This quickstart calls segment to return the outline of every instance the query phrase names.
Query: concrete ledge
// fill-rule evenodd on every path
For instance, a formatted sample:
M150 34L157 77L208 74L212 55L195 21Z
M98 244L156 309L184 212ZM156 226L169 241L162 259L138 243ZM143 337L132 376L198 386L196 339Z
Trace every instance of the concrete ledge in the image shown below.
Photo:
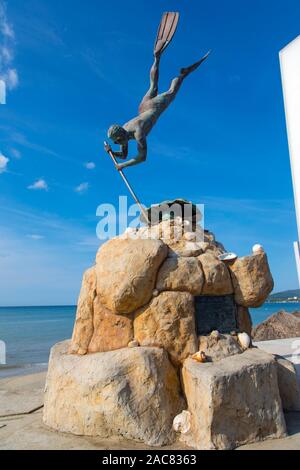
M279 355L283 357L293 363L295 367L299 384L300 384L300 337L295 337L297 338L282 339L265 341L255 342L254 345L261 349L262 349L269 353Z

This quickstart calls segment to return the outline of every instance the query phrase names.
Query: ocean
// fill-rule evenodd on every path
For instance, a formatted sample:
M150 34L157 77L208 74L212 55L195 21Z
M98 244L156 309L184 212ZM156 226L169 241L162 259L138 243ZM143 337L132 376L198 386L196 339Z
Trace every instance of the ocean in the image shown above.
M50 307L0 307L0 341L4 342L6 346L6 365L0 365L0 378L16 375L27 374L36 372L46 370L51 347L56 343L71 337L76 311L76 306L52 306ZM261 308L255 309L250 309L254 326L273 314L283 309L289 312L300 310L300 303L294 303L278 304L270 303L266 303ZM0 342L0 361L3 354L3 348Z

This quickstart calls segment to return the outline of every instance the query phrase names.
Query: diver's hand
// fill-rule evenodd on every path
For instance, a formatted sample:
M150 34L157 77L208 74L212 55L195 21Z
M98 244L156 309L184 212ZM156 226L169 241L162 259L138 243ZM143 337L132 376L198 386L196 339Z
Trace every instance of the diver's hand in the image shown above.
M109 143L105 141L104 144L104 148L107 153L108 153L112 152L113 154L112 148L111 147Z

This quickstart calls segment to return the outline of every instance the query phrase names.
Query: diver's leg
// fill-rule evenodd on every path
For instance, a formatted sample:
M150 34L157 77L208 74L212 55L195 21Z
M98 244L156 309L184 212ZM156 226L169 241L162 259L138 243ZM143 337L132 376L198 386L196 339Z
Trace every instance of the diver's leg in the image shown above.
M151 98L155 97L158 93L159 72L160 59L160 55L156 55L154 61L154 62L151 68L150 75L150 87L148 92L151 96L149 97Z
M172 80L169 90L162 94L157 96L154 100L158 100L164 103L165 107L167 107L173 100L177 94L184 80L189 74L195 70L206 60L210 53L210 50L205 56L195 63L188 67L180 69L180 75Z
M180 88L184 78L183 76L179 76L172 80L169 90L156 96L153 98L151 100L150 108L156 109L156 114L159 115L164 111L175 98Z
M139 107L139 113L143 112L143 105L148 101L154 98L158 95L158 89L159 73L160 55L156 55L150 72L150 85L149 89L143 98Z

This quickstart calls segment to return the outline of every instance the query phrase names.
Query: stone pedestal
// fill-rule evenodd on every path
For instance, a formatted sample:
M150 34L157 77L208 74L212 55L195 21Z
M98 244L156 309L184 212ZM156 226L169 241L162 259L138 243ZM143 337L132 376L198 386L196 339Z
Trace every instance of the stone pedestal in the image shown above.
M244 444L270 438L279 438L285 436L286 430L277 381L277 368L274 357L258 349L250 349L243 353L228 357L217 362L200 364L189 358L185 361L182 372L183 384L191 417L191 427L189 432L181 435L181 439L190 446L197 449L231 449Z
M52 349L46 387L44 415L45 424L56 430L80 435L106 437L117 436L155 446L167 445L181 436L172 430L173 420L176 429L190 446L201 449L229 449L255 440L284 436L285 428L277 381L277 370L281 375L280 383L283 390L288 368L278 370L272 356L256 350L244 351L252 342L245 332L251 333L251 319L247 308L262 305L272 289L273 283L266 255L262 252L226 263L220 255L226 251L212 233L196 225L196 220L186 220L176 217L150 226L131 229L102 245L98 252L95 265L84 274L72 340L58 344ZM285 396L286 408L296 407L296 389L293 395ZM181 372L188 408L179 380Z
M69 340L55 345L51 352L45 392L44 423L57 431L72 433L77 435L94 436L105 438L112 436L122 436L127 439L143 442L152 446L160 446L172 443L176 437L172 427L173 419L185 406L181 393L177 373L169 361L167 353L163 349L155 348L126 348L115 351L80 356L68 354Z

